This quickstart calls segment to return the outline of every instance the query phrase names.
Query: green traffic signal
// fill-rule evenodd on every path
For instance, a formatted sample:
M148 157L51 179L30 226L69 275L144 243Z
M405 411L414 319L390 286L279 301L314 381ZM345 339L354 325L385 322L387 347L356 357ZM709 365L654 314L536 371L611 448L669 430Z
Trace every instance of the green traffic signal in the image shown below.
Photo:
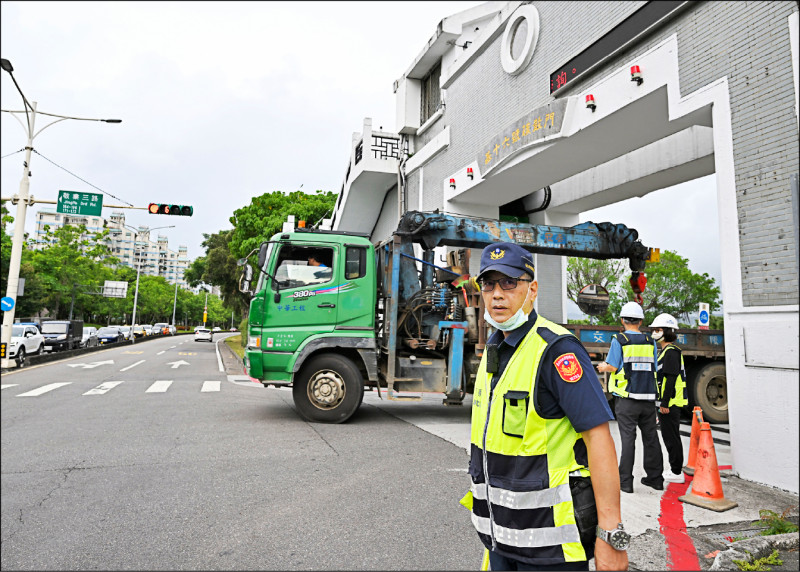
M151 203L150 203L148 207L149 214L164 214L186 216L193 216L193 207L186 205L152 203Z

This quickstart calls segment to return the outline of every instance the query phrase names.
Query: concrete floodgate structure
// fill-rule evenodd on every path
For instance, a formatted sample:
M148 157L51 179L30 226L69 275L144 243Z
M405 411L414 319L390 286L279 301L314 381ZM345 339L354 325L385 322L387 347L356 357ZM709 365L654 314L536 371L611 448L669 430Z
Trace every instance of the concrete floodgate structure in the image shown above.
M370 233L374 242L388 238L404 211L435 210L480 217L520 216L536 224L577 225L580 213L715 173L719 236L705 236L699 228L697 241L720 241L725 330L725 360L731 448L727 462L739 478L798 493L799 336L798 331L798 72L798 3L786 1L742 2L580 2L488 2L431 23L435 33L394 83L397 115L396 131L374 130L370 119L353 135L350 156L335 210L326 228ZM537 255L538 311L555 322L566 322L566 258ZM472 253L469 272L476 273L479 257ZM686 516L700 509L685 506Z

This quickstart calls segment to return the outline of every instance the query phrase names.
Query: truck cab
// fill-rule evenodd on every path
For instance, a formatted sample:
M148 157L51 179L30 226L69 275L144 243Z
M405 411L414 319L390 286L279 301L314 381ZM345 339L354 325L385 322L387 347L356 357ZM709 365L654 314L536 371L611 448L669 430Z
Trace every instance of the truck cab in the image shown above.
M365 236L321 231L278 233L268 242L263 244L259 254L259 273L250 308L245 364L248 374L266 385L285 386L293 383L298 375L304 378L313 374L306 366L320 363L320 356L346 357L351 360L360 377L362 369L366 368L357 350L375 347L375 263L374 248ZM317 409L316 414L335 409L347 392L348 381L339 372L334 380L329 372L326 379L322 379L307 392L307 405ZM363 388L363 379L353 379L351 394L360 404Z

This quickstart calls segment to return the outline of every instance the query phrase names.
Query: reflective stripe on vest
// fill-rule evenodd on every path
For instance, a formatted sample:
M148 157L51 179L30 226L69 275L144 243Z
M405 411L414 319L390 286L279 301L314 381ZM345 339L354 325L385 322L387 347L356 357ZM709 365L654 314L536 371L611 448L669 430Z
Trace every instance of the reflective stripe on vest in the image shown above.
M657 388L654 353L655 349L651 338L647 334L625 333L615 335L622 350L623 366L609 377L608 392L621 397L642 400L656 401L658 388Z
M585 561L586 557L576 524L569 482L570 473L589 476L587 465L576 460L576 450L585 454L585 445L566 417L558 419L542 419L534 408L535 389L539 379L541 359L549 345L562 337L574 335L566 329L538 316L534 325L516 349L495 388L491 389L491 375L486 373L486 354L482 359L476 377L472 411L470 474L472 478L472 521L484 544L501 554L534 564L538 558L547 558L550 565L554 557L564 562ZM547 552L547 556L537 556L536 549Z
M662 360L667 351L671 349L680 352L680 372L676 378L675 383L675 393L669 400L667 407L677 406L682 407L688 404L686 389L686 375L681 349L674 345L669 344L661 351L658 357L658 371L660 372L662 368ZM659 376L659 396L663 403L665 384L663 377Z

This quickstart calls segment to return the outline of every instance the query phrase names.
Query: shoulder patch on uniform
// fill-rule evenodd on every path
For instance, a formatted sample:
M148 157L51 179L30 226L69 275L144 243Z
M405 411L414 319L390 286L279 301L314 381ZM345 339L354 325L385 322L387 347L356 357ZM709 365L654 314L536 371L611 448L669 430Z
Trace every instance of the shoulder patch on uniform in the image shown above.
M558 357L554 362L556 370L561 378L565 381L571 383L577 382L582 377L583 373L582 368L578 359L574 353L566 353Z

